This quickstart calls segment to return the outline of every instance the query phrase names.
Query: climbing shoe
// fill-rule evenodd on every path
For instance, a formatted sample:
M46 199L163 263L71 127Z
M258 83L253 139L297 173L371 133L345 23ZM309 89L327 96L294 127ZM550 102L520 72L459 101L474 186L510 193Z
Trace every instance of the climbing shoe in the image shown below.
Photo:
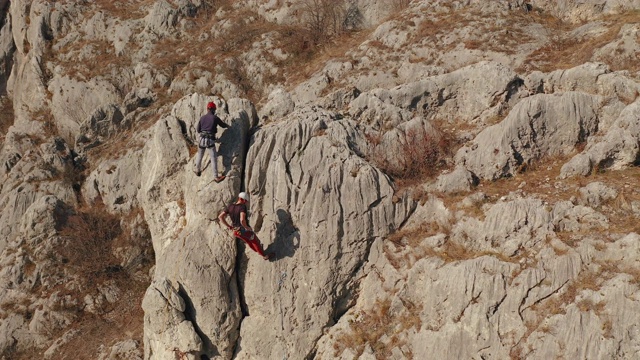
M220 182L226 178L224 177L226 176L222 175L215 178L215 180L216 182Z

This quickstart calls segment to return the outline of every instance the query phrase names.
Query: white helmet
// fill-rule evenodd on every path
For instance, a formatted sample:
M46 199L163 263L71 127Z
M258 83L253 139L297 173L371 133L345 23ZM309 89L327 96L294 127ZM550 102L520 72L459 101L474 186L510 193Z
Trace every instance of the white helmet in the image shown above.
M245 192L240 192L238 196L238 198L243 199L246 201L249 201L249 195Z

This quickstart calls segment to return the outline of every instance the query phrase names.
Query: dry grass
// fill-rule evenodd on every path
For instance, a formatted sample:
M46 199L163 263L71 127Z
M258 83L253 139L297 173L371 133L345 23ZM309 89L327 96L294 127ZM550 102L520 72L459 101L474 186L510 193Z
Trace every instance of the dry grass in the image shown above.
M112 345L113 342L124 339L133 339L142 345L143 313L140 304L148 283L132 276L135 270L146 274L153 263L154 257L150 241L145 244L130 237L128 228L121 226L121 218L107 213L101 203L95 206L81 209L61 222L59 232L65 239L63 247L57 250L62 256L62 265L82 282L80 293L76 290L68 293L82 302L86 294L93 294L98 286L108 282L118 287L121 295L116 302L100 309L102 315L96 315L84 312L79 312L75 322L65 330L76 329L81 331L72 340L61 348L57 354L61 358L92 359L101 345ZM131 269L123 268L114 254L114 249L132 246L143 246L139 264L142 268ZM136 215L142 215L141 210L134 210L124 218L124 224L130 223Z
M118 261L112 254L112 242L122 234L119 217L108 213L102 203L97 205L82 209L64 219L60 225L59 233L65 240L63 244L58 250L62 257L61 261L67 268L71 269L74 273L81 274L88 283L99 283L112 277L111 275L118 272Z
M538 314L538 319L542 319L544 315L549 316L559 314L564 314L566 306L575 302L576 297L584 290L590 290L595 291L599 290L604 282L612 276L611 274L603 274L589 270L584 270L558 294L553 296L530 308ZM592 309L597 309L602 310L605 304L601 303L595 304L588 300L582 300L578 305L587 310Z
M405 345L398 335L407 330L412 328L418 331L422 325L420 318L417 314L422 310L420 306L414 304L408 301L403 301L404 307L400 313L393 313L391 310L391 301L387 299L382 301L378 300L373 308L368 311L361 311L354 316L355 320L350 321L349 326L349 332L343 333L334 343L334 356L338 356L343 353L345 349L349 348L354 350L358 356L362 354L366 346L369 345L373 351L376 359L388 359L391 355L391 349ZM380 341L385 336L386 341Z
M59 54L63 54L70 59L62 61L59 56L55 62L61 65L67 75L73 78L84 80L90 79L99 76L103 76L110 78L112 73L117 73L133 66L131 58L127 55L118 55L111 43L103 40L99 41L80 40L72 43L60 49Z
M59 348L54 357L62 359L94 359L102 346L110 346L118 341L132 339L137 341L141 349L143 330L143 313L140 304L149 282L145 277L153 263L154 256L150 239L132 238L128 226L120 225L133 223L134 218L144 214L138 209L121 218L106 213L102 205L98 204L94 207L84 207L71 214L67 210L56 213L58 236L51 240L53 247L48 253L42 253L34 258L33 249L25 248L30 260L25 263L23 270L27 275L39 270L41 278L47 279L31 292L43 299L56 294L59 301L51 307L53 311L64 313L71 322L52 329L48 336L54 339L71 330L78 330L77 334L66 344ZM89 313L83 306L86 295L101 297L98 290L103 285L114 286L118 288L116 302L96 304L96 313ZM138 247L141 251L139 257L126 268L122 266L114 254L116 248ZM42 358L42 349L33 348L27 349L11 348L4 355L14 359L27 359ZM22 314L28 319L32 316L33 306L30 297L19 304L3 304L3 308Z
M402 188L421 183L437 174L448 166L452 153L452 139L442 132L436 131L432 133L425 130L410 129L399 134L399 139L390 146L382 141L382 134L378 133L366 136L372 148L367 158L389 176Z
M409 4L410 4L411 0L390 0L391 6L394 12L398 12L408 8Z
M98 11L104 12L111 16L115 17L122 20L141 18L147 15L151 6L157 1L153 0L133 0L123 1L101 0L95 0L93 3Z
M550 297L537 304L532 305L529 309L536 313L536 319L526 322L527 329L518 342L510 351L510 355L511 359L522 359L527 357L523 355L528 351L522 345L531 334L536 331L549 332L549 326L541 326L542 321L552 315L565 314L565 309L568 304L575 303L576 296L580 294L583 290L598 290L604 281L599 274L588 270L583 270L577 278L563 289L559 294ZM590 311L592 310L600 312L604 309L604 303L600 302L596 304L588 300L582 300L577 304L582 311Z
M608 217L610 227L609 232L625 234L633 232L640 233L640 225L636 213L634 213L631 204L634 202L640 202L640 191L638 191L638 179L640 179L640 166L635 166L624 170L598 172L586 178L580 179L580 185L585 186L591 182L599 181L610 187L615 188L618 192L618 196L614 199L605 204L598 210L604 213Z
M52 139L53 138L59 136L59 132L57 127L52 113L50 107L42 107L41 109L35 112L31 113L31 119L43 123L44 133L41 138L35 139L37 144L41 144Z
M14 122L14 117L13 102L7 96L2 96L0 99L0 139L4 138L9 128Z
M591 60L596 50L614 41L617 37L623 25L640 22L640 11L630 11L622 14L606 16L603 20L608 25L608 30L602 34L576 40L565 35L579 26L563 23L556 19L544 18L544 25L555 33L561 35L552 39L549 44L538 49L531 54L525 63L529 68L525 70L539 70L544 72L575 67ZM609 60L609 65L614 69L625 69L637 72L640 68L640 62L619 64L615 61L616 57L612 56ZM519 69L516 71L523 71L526 69Z

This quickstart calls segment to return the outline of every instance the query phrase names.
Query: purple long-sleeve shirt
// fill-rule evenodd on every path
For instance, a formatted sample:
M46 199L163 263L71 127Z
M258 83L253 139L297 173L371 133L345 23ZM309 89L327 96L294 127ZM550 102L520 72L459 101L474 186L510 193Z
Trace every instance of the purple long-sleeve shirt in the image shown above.
M207 114L201 117L197 126L197 133L206 132L212 133L215 137L217 130L217 126L221 126L223 128L229 128L229 124L224 123L214 112L210 111Z

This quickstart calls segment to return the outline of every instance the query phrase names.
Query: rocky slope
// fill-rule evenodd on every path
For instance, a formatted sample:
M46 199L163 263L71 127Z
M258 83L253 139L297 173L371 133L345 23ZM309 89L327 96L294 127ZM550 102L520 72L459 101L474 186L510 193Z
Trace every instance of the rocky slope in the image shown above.
M0 205L0 354L1 358L156 359L461 359L635 358L639 355L640 235L640 168L639 2L614 0L583 1L267 1L180 0L92 1L0 0L0 91L4 99L0 119ZM218 162L227 179L215 184L206 168L200 178L193 173L197 122L209 100L218 104L218 114L230 127L220 132ZM276 257L265 262L218 224L216 216L241 190L250 193L251 222L263 244Z

